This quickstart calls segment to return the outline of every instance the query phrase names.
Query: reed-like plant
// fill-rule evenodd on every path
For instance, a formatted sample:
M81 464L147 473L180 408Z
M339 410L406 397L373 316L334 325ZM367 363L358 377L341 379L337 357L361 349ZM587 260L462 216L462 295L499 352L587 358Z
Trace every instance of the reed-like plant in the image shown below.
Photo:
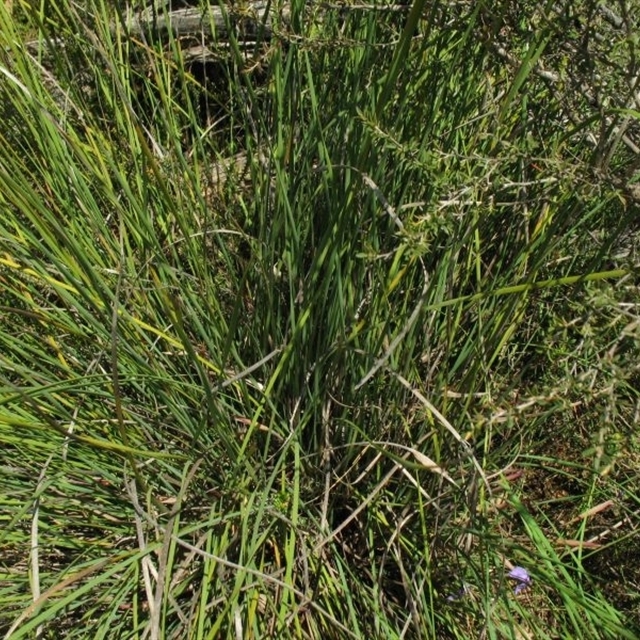
M634 62L631 1L620 17L594 3L462 2L416 0L410 5L250 4L214 10L201 4L203 46L157 22L168 18L169 4L124 9L103 0L0 6L0 412L1 526L0 629L7 639L37 638L635 638L640 620L637 596L638 458L638 350L636 193L637 108L613 99L581 66L581 55L610 77L619 101ZM590 30L617 41L606 71L600 45L575 41ZM147 30L143 18L155 15L156 28Z

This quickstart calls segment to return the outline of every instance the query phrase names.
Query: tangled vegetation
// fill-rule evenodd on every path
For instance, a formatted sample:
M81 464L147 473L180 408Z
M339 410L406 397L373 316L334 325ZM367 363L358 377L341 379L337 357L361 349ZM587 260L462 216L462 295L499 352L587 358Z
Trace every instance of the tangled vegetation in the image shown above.
M240 2L227 7L165 0L151 4L26 0L0 4L0 527L0 630L5 638L434 638L637 638L640 634L640 433L640 313L639 309L640 89L638 2L415 0L410 4Z

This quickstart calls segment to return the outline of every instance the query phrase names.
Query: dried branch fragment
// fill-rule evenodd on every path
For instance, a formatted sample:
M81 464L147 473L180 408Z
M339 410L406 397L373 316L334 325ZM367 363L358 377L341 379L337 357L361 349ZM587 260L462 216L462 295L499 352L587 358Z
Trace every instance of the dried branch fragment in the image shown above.
M273 32L273 24L274 8L272 3L261 0L255 0L238 8L209 5L205 10L195 7L182 8L167 12L160 12L154 7L149 7L140 12L129 12L125 20L125 28L130 35L142 38L151 34L162 39L167 38L170 34L177 38L190 37L207 40L229 40L230 30L234 31L237 38L247 41L270 38ZM284 10L283 19L288 20L288 10Z

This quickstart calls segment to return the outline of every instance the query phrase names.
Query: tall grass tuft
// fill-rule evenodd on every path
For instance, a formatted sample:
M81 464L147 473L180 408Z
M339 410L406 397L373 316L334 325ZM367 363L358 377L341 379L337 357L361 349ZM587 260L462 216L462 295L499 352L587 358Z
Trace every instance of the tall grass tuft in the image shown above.
M633 1L620 16L593 3L414 1L412 5L273 3L203 10L200 42L162 27L170 6L156 2L156 29L137 29L151 8L62 1L0 6L0 461L4 490L1 494L0 630L7 638L470 638L635 638L640 631L637 572L639 363L637 198L638 110L633 104ZM586 37L592 32L615 43L611 53Z

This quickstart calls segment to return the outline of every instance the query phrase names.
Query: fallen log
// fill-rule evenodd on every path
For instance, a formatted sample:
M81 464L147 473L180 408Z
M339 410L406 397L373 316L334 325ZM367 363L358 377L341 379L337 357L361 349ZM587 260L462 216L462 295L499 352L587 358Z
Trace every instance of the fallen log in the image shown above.
M232 34L239 40L245 41L250 40L269 39L273 33L274 18L277 10L272 2L265 0L253 0L239 7L210 5L203 7L189 7L165 11L155 6L148 7L141 11L128 11L125 17L124 26L128 35L141 38L152 36L165 40L171 36L175 38L196 38L200 41L228 41ZM284 21L288 21L288 10L283 10L280 15Z

